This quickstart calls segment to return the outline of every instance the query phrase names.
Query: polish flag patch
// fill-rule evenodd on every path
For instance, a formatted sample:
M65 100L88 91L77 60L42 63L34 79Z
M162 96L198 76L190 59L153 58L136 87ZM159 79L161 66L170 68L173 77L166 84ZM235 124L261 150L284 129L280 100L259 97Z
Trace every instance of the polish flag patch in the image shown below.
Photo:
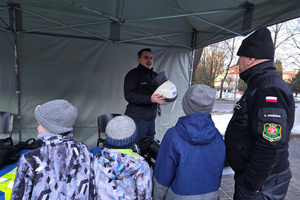
M273 102L277 103L277 97L273 96L266 96L266 102Z

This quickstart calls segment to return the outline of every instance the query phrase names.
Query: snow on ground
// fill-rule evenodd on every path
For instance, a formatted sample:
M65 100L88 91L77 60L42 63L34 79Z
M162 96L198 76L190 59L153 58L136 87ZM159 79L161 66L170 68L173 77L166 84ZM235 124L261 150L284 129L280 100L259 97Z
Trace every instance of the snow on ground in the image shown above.
M225 132L228 124L232 116L232 114L225 114L219 115L221 114L215 115L212 114L212 119L214 122L217 129L219 130L222 135L224 135Z
M292 134L300 134L300 123L299 121L297 125L295 122L292 130Z
M215 124L215 125L218 129L223 136L225 132L228 124L232 116L232 114L212 114L212 118ZM300 117L299 115L300 113L296 113L294 126L292 130L292 134L300 134Z

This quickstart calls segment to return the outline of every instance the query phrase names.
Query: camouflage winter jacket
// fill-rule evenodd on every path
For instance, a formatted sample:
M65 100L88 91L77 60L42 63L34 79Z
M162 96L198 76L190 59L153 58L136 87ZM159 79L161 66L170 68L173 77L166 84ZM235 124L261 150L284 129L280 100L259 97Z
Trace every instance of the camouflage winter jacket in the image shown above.
M135 199L140 199L147 200L152 199L151 195L152 191L152 182L150 170L149 166L145 159L137 154L133 153L131 149L119 149L115 150L104 148L95 157L92 166L93 171L94 169L94 177L95 195L94 199L102 200L113 199L126 199L130 200Z
M11 200L20 199L26 200L31 199L47 199L56 200L75 199L86 200L90 198L89 192L90 190L90 164L93 155L91 149L84 144L73 140L73 132L60 135L49 135L42 138L43 143L42 147L29 151L20 157Z

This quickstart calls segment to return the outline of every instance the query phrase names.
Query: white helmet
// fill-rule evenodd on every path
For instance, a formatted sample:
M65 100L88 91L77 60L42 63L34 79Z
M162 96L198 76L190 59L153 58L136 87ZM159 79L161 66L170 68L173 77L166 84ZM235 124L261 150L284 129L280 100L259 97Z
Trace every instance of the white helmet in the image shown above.
M166 100L164 104L159 104L159 111L162 113L167 113L172 112L176 102L177 96L178 98L177 87L172 82L168 80L166 73L163 71L164 72L160 72L153 81L151 87L153 91L154 89L153 95L154 93L161 94L165 97L165 101Z

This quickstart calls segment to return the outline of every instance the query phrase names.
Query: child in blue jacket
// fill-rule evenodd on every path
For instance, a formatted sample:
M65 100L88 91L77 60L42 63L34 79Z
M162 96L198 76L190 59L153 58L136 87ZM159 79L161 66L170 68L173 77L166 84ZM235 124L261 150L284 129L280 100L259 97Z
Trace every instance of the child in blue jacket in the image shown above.
M167 131L161 143L154 168L154 178L153 199L194 199L217 200L219 197L219 191L224 163L225 155L225 146L223 138L211 118L211 114L215 99L215 92L211 87L204 85L198 84L190 87L185 94L182 101L182 106L186 116L180 117L176 125Z

